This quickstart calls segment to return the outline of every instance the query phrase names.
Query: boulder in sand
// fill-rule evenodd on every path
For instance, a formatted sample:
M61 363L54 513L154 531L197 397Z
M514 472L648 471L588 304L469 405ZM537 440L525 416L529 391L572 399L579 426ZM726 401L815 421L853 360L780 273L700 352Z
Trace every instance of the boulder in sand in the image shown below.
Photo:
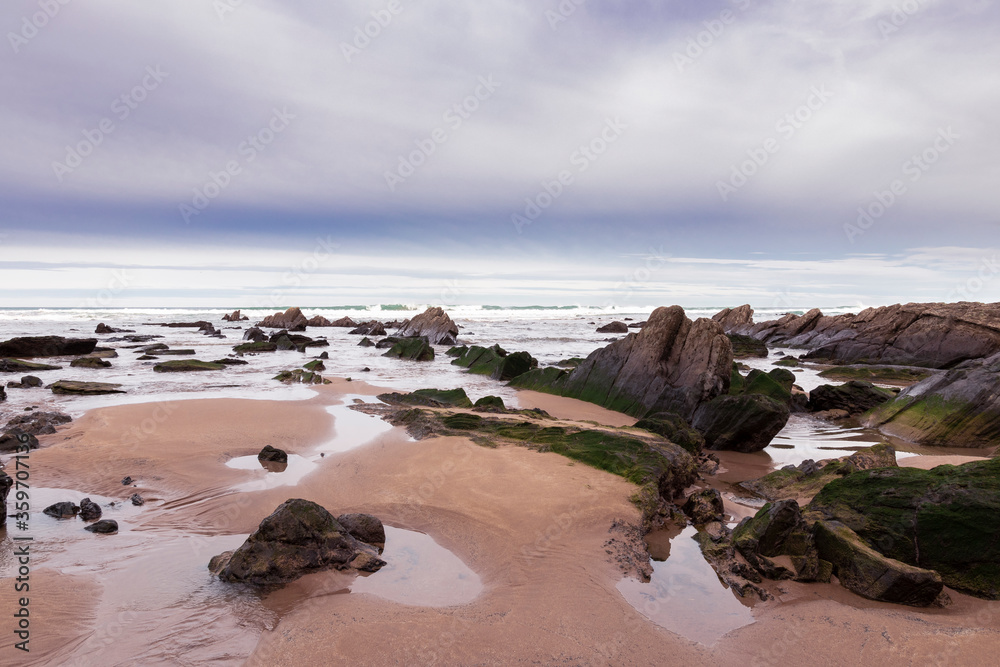
M400 337L411 337L422 336L427 337L431 345L455 345L458 334L458 327L441 307L432 307L408 321L406 325L400 328L396 335Z
M39 448L39 442L35 435L26 432L17 427L11 428L9 423L8 428L0 437L0 452L15 452L26 453L23 447L27 446L29 450Z

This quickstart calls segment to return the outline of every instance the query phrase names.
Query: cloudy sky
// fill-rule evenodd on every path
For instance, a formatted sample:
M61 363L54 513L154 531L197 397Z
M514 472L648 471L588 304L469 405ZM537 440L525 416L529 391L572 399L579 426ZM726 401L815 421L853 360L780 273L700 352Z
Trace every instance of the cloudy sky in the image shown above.
M1000 301L997 254L1000 129L1000 11L993 0L663 0L306 1L302 0L6 0L0 10L3 150L0 161L0 306L309 305L377 303L550 304L823 306L945 300Z

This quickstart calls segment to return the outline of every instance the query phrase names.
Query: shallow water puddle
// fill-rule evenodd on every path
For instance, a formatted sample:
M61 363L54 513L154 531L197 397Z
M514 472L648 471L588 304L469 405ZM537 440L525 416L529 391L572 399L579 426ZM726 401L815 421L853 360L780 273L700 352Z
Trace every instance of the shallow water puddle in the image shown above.
M694 537L697 531L689 526L670 542L668 558L661 562L653 562L654 571L649 584L631 578L622 580L616 587L630 605L656 624L674 633L710 647L728 632L753 623L754 619L751 609L720 581L712 567L706 562Z
M858 448L868 447L886 440L877 433L860 428L846 428L805 415L793 414L786 425L764 451L773 461L777 469L786 465L798 465L807 459L818 460L837 458L854 454Z
M327 407L327 411L334 417L335 435L332 440L320 446L318 451L325 453L339 453L348 451L369 443L392 430L393 426L378 417L360 412L349 407L358 401L362 402L381 403L370 396L346 395L341 398L345 404Z
M237 491L246 492L267 490L285 486L295 486L307 475L315 470L318 466L317 462L298 455L288 455L288 461L284 468L280 465L269 462L265 464L258 460L257 456L247 456L235 458L226 462L226 466L231 468L258 472L258 478L235 487Z
M388 564L377 572L366 576L359 576L350 586L351 592L371 594L401 604L426 607L443 607L469 603L482 592L483 586L479 576L452 552L441 546L426 534L386 526L386 546L382 557Z

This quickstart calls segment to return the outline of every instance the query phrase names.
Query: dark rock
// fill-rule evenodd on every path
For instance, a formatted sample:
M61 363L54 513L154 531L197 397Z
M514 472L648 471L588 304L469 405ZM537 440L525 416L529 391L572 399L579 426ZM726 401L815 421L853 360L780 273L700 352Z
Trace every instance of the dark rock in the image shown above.
M327 360L330 358L328 352L325 351L320 354L318 358L322 360Z
M288 309L283 313L278 313L264 318L257 326L264 328L284 329L290 331L301 331L305 330L308 320L297 306Z
M14 479L8 475L2 470L0 470L0 528L5 527L8 512L6 503L8 495L14 484Z
M213 558L209 566L223 581L267 586L287 583L309 573L331 568L376 571L386 564L378 556L377 549L356 539L324 508L308 500L292 499L279 506L237 550Z
M54 394L86 395L123 394L127 392L119 389L122 385L121 384L60 380L48 386Z
M243 340L249 341L255 343L259 343L267 341L267 336L259 327L250 327L243 333Z
M68 356L80 356L90 354L97 345L97 339L69 339L57 336L44 336L40 337L26 337L14 338L0 343L0 357L34 358L39 357Z
M275 343L264 341L266 342L257 342L245 343L238 345L233 348L234 352L241 354L246 353L272 352L277 351L278 347Z
M307 320L307 327L329 327L333 325L327 318L317 315Z
M80 518L85 521L94 521L100 519L102 515L102 509L88 497L80 501L79 512Z
M377 349L390 349L398 343L399 343L401 339L397 337L393 336L389 336L375 343L374 346Z
M289 371L284 371L280 373L272 379L280 381L286 384L324 384L324 378L319 373L315 373L301 369L294 369Z
M486 349L477 345L469 348L458 358L452 361L452 364L467 368L470 373L486 375L490 375L493 379L501 381L508 381L537 367L538 362L526 352L520 352L509 354L498 345Z
M160 373L181 372L191 372L214 371L224 370L227 366L223 364L205 362L193 359L185 360L174 360L156 364L153 368L154 372Z
M377 345L368 338L369 337L364 337L358 344L358 346L365 347L374 347Z
M378 395L378 399L386 403L398 405L408 405L432 407L450 407L469 408L474 406L462 387L452 390L423 389L407 394L391 393Z
M59 370L63 367L29 362L16 359L0 358L0 373L9 373L33 371Z
M749 326L753 324L753 319L754 311L749 304L746 304L734 309L726 308L712 317L713 320L719 323L727 334L731 333L737 329Z
M506 411L506 407L501 397L489 395L491 396L484 396L475 402L474 407L486 411L493 411L502 412Z
M714 522L723 522L725 515L721 493L715 489L707 489L690 494L682 507L682 511L697 525L702 525Z
M208 363L216 365L229 366L240 366L250 364L246 360L233 358L222 358Z
M133 484L134 480L130 476L126 476L126 477L122 479L121 483L123 486L127 486Z
M511 386L543 391L588 401L615 410L639 417L652 412L674 412L687 419L692 417L698 405L728 391L733 360L731 344L717 323L703 318L691 323L680 306L655 309L643 330L592 353L579 367L570 372L550 368L533 370L514 379Z
M144 505L145 501L140 494L136 493L130 497L131 504L135 506L140 506Z
M71 367L78 368L108 368L112 366L112 364L104 359L92 357L82 357L73 360L70 365Z
M694 429L680 416L670 412L661 412L649 416L637 422L633 427L647 430L661 436L673 443L680 446L693 455L697 455L701 453L705 445L705 440L701 433Z
M118 532L119 527L117 521L113 520L104 519L85 527L85 530L98 534L113 534Z
M240 310L235 310L233 313L223 316L223 321L234 322L244 321L248 321L249 317L242 315Z
M773 438L786 424L791 413L787 405L762 394L746 394L738 396L720 396L707 403L702 404L697 410L692 421L692 426L703 434L708 449L737 451L746 453L759 451L767 447Z
M406 325L400 328L396 335L402 338L417 337L426 337L431 345L455 345L459 331L457 326L442 308L432 307L408 321Z
M734 334L727 334L732 345L735 359L760 358L765 358L770 354L766 344L751 337Z
M43 513L49 516L60 519L69 518L73 518L80 512L80 507L71 502L59 502L44 508Z
M336 519L353 538L365 543L380 547L385 544L386 538L383 523L377 517L367 514L343 514Z
M101 322L96 328L95 333L98 334L131 333L134 333L134 330L123 329L119 329L111 327Z
M606 325L599 327L596 331L596 333L605 334L614 334L629 333L629 326L623 322L614 321Z
M879 388L868 382L856 381L851 381L841 385L824 385L817 387L810 392L809 411L814 412L830 410L845 410L851 415L862 414L879 406L895 397L891 391Z
M15 452L26 445L31 449L37 449L39 446L39 441L33 434L27 433L19 428L11 428L8 423L8 429L0 437L0 452Z
M333 322L331 322L329 326L333 327L344 328L354 328L358 326L356 322L349 317L344 317Z
M387 335L386 328L382 323L374 320L359 325L348 333L352 334L378 337Z
M326 370L325 365L322 360L313 360L303 365L303 368L308 371L315 372L321 372Z
M141 347L136 353L149 354L157 354L163 351L167 351L169 348L167 344L161 343L158 343L150 345Z
M257 457L259 461L275 462L280 463L287 463L288 459L288 456L286 452L280 449L267 445L259 453Z
M194 356L197 352L193 349L160 349L155 353L159 356Z
M35 376L28 375L21 378L20 385L23 388L38 388L43 386L43 381L39 378Z
M387 352L382 356L417 361L433 361L435 353L433 348L426 337L402 338Z

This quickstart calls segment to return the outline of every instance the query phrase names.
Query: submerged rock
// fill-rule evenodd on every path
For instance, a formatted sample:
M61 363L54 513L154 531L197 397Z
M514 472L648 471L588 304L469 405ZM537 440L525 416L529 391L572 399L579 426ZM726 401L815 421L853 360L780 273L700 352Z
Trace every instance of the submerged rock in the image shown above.
M386 328L382 323L374 320L360 324L349 333L351 334L378 337L387 335Z
M227 364L212 363L191 359L187 360L174 360L161 363L154 365L153 370L158 373L179 372L191 372L214 371L224 370Z
M85 527L85 530L99 534L113 534L118 532L119 528L118 523L114 520L104 519Z
M4 342L0 342L0 357L34 358L39 357L68 356L80 356L92 353L97 345L97 339L72 339L56 336L42 336L40 337L22 337L10 339Z
M358 346L365 347L374 347L377 345L367 337L364 337L358 344Z
M459 331L457 326L441 307L432 307L408 321L404 326L400 328L396 335L404 338L425 336L431 345L455 345Z
M122 394L127 393L120 389L121 384L60 380L48 386L54 394L87 395Z
M95 357L82 357L73 360L70 365L73 368L110 368L113 364L103 359Z
M15 373L32 371L36 372L50 370L59 370L63 367L58 366L29 362L17 359L4 358L0 358L0 373Z
M358 540L324 508L313 502L300 499L291 499L282 504L270 515L263 520L255 532L250 535L244 544L234 551L225 553L212 559L208 567L224 581L267 586L287 583L309 573L332 568L343 570L350 569L373 572L385 565L375 547Z

